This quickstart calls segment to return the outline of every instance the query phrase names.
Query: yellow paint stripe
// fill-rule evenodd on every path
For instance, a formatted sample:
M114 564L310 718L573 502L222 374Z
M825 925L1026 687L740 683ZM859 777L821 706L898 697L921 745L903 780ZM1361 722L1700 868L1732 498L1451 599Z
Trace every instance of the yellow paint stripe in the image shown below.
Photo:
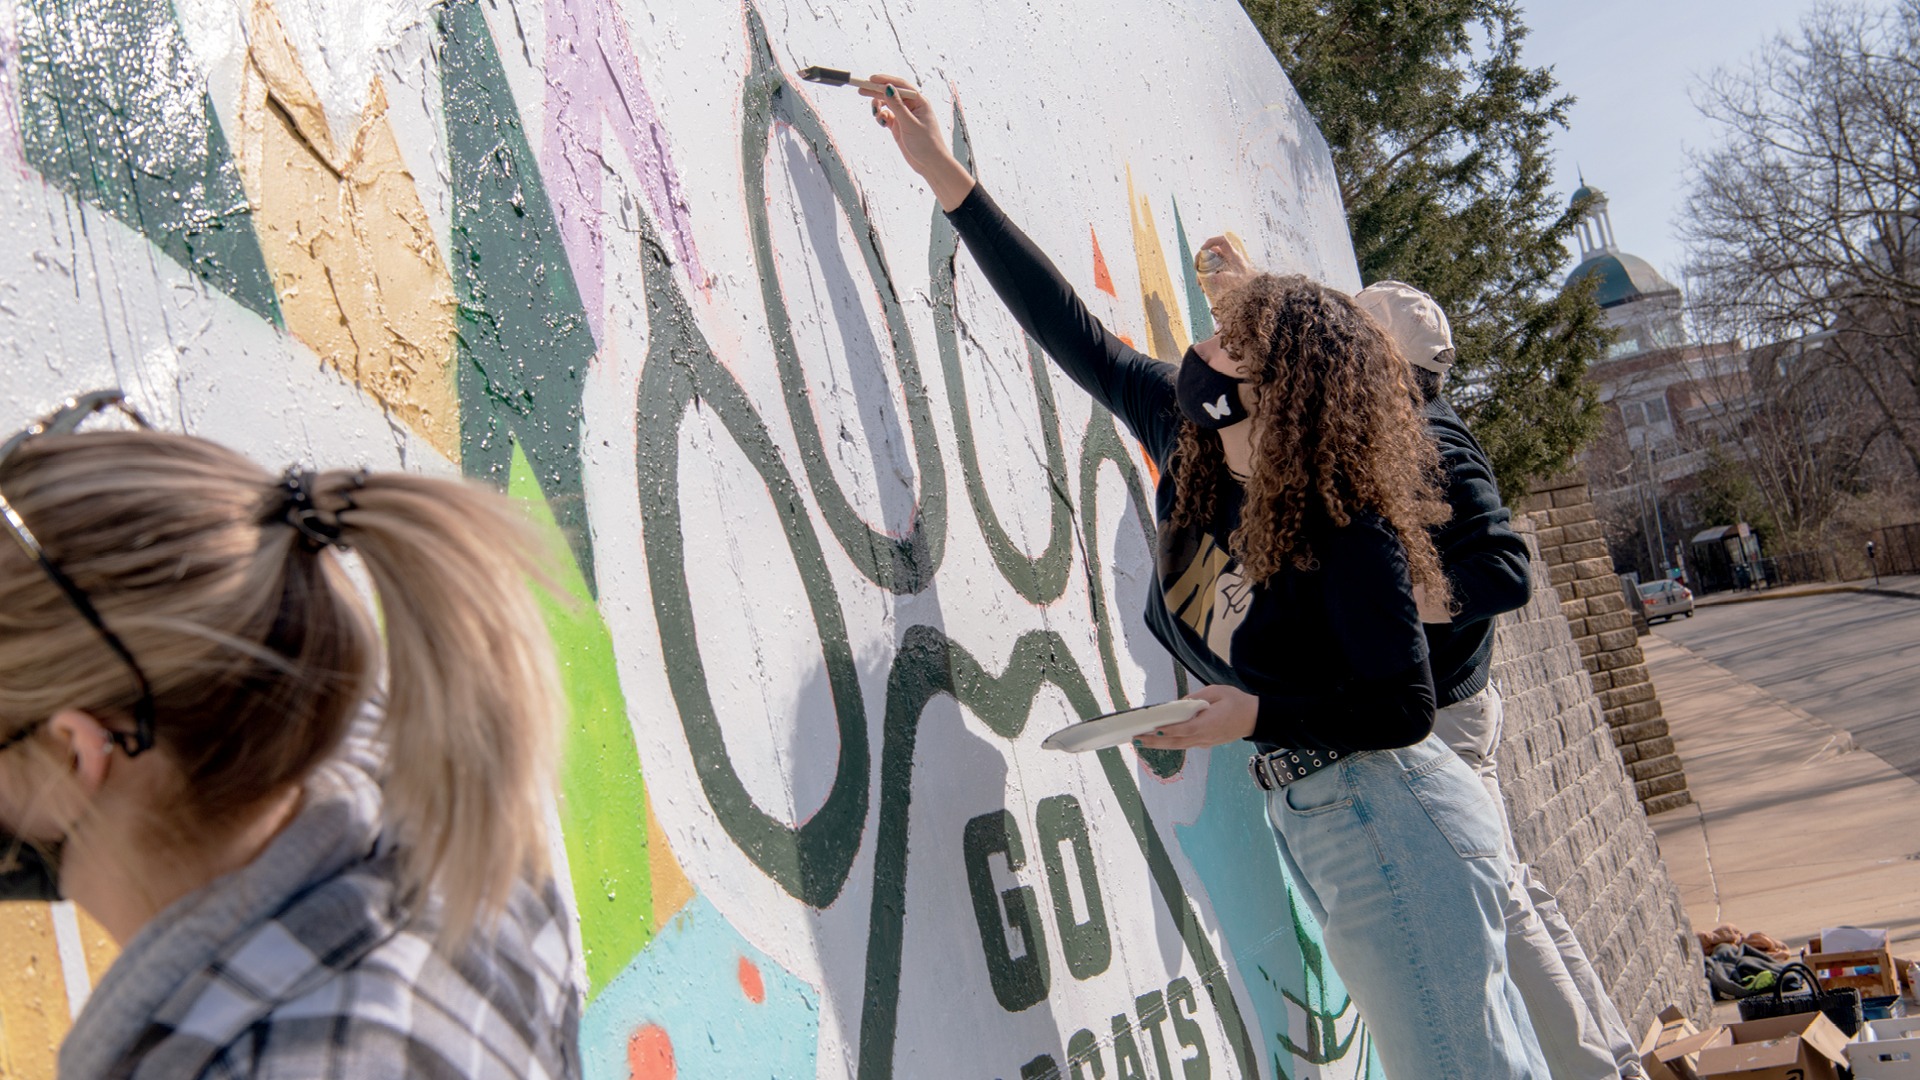
M662 927L693 898L695 890L671 849L668 839L653 810L649 796L646 808L647 844L654 908L654 927Z
M76 908L83 951L90 984L97 986L118 955L118 946L109 933L83 910Z
M0 971L6 974L0 981L0 1080L46 1080L54 1076L58 1045L70 1025L67 993L49 906L44 903L8 903L0 906Z
M1149 354L1167 362L1179 362L1189 345L1180 306L1148 200L1136 196L1129 166L1127 173L1128 195L1136 259L1146 318Z
M253 8L247 64L243 71L237 161L253 207L253 220L288 330L449 458L458 460L458 399L452 366L455 304L450 278L430 222L386 116L388 103L382 81L374 79L358 128L344 155L337 150L322 107L270 2L258 0Z

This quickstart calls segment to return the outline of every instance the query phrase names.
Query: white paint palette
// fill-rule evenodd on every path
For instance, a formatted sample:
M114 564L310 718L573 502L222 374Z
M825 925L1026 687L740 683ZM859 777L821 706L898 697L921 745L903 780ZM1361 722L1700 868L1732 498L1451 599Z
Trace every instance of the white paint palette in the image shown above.
M1079 753L1123 745L1138 736L1191 719L1205 707L1205 702L1188 699L1178 700L1111 713L1073 724L1050 735L1042 743L1043 748L1072 753Z

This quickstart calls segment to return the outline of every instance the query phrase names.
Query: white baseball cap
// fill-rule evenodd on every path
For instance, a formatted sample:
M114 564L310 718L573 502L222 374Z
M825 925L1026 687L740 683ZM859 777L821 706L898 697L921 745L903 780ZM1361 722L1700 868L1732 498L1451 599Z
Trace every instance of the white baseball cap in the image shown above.
M1355 304L1368 313L1386 331L1411 363L1429 371L1444 374L1450 365L1453 346L1448 319L1437 303L1427 294L1400 281L1387 280L1371 284L1352 296ZM1448 354L1444 360L1437 360L1443 354Z

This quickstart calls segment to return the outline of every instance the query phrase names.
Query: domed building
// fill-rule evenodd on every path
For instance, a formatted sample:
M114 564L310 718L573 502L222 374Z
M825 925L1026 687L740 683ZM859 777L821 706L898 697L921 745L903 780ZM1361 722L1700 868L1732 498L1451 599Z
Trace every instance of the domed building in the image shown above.
M1680 290L1645 260L1620 249L1613 230L1606 195L1584 183L1573 195L1574 204L1591 196L1593 203L1576 232L1580 261L1567 277L1566 287L1592 280L1597 300L1620 335L1608 357L1618 359L1653 350L1680 346L1687 342L1681 319L1683 300Z
M1671 567L1685 565L1678 537L1667 535L1667 518L1690 518L1687 495L1706 460L1697 426L1715 419L1726 420L1747 396L1745 361L1738 342L1694 343L1685 332L1683 293L1642 258L1621 250L1614 233L1606 196L1583 182L1572 201L1592 200L1575 234L1580 259L1565 281L1568 288L1589 283L1608 323L1618 334L1607 355L1594 363L1587 373L1607 414L1601 433L1581 455L1600 515L1621 535L1638 534L1635 540L1613 550L1617 566L1636 568L1644 578L1664 577Z

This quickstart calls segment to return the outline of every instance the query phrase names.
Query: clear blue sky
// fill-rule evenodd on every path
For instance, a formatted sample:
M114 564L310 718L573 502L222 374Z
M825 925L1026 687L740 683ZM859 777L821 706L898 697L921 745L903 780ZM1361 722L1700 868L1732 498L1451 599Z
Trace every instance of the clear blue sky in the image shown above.
M1677 282L1685 256L1676 228L1687 190L1686 150L1710 147L1719 134L1696 110L1690 92L1699 78L1719 67L1735 67L1778 33L1796 26L1814 0L1615 0L1606 4L1575 3L1568 0L1531 0L1524 15L1531 32L1523 46L1522 57L1532 65L1553 67L1563 91L1576 97L1567 129L1558 132L1553 143L1561 191L1568 197L1577 186L1576 168L1607 195L1619 246L1647 260Z

